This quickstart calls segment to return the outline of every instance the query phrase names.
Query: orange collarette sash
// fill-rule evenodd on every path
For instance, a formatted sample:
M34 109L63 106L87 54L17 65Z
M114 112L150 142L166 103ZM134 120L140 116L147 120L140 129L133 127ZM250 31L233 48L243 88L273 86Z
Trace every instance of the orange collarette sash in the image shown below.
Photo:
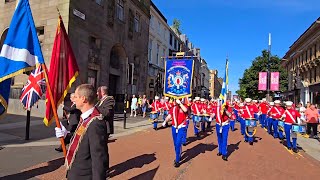
M71 142L67 153L65 163L68 171L70 169L74 160L80 144L89 126L94 120L98 118L98 119L101 118L99 111L96 108L88 118L90 119L84 121L80 124L78 126L73 137Z

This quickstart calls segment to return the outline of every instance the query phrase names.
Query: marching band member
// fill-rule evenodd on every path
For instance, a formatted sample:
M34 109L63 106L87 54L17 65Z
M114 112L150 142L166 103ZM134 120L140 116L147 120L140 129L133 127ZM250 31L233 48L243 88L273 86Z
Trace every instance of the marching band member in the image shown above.
M162 107L163 111L163 120L165 121L166 116L167 116L172 105L173 104L169 103L169 97L165 97L165 100L162 106L163 108Z
M275 106L271 108L269 113L271 118L272 118L271 123L272 121L273 132L273 136L274 138L278 138L278 122L280 119L284 111L284 110L280 105L280 100L275 100L274 103Z
M266 98L263 98L261 103L259 105L259 110L261 114L260 117L260 123L262 128L267 127L267 114L269 107L268 103L266 102Z
M258 101L256 100L252 100L252 104L254 105L256 109L259 109L258 106ZM260 120L259 117L260 117L259 114L259 110L258 111L254 113L254 117L256 120Z
M244 120L250 120L254 119L254 114L258 112L258 111L257 107L253 104L252 103L252 99L250 98L246 98L245 100L246 104L244 105L243 112L243 116ZM249 142L250 145L253 145L253 141L254 139L253 135L254 128L250 127L246 127L247 129L248 135L246 132L244 138L245 138L245 142Z
M237 100L235 100L233 106L233 111L236 117L236 120L239 121L239 112L240 108L239 105L239 101Z
M229 105L231 104L228 100L226 103L227 106L225 107L229 109L227 109L230 113L231 111L231 115L229 119L230 125L230 129L231 131L235 131L235 121L236 117L234 112L233 110L233 106Z
M191 108L191 112L192 110L193 115L199 115L200 117L201 113L201 109L202 105L200 103L200 97L195 97L195 101L192 105ZM194 133L197 137L201 136L199 134L199 131L196 125L196 123L197 122L193 121L194 127Z
M266 119L267 123L267 130L270 135L271 135L273 131L272 124L272 118L270 116L270 111L272 108L273 106L274 108L274 102L269 102L269 108L267 114L267 121Z
M172 119L172 134L174 145L176 158L175 156L174 164L174 167L178 167L180 166L180 162L182 146L182 142L185 132L186 123L187 113L187 108L184 104L183 105L179 99L177 99L174 106L170 109L169 114L166 118L166 121L170 119Z
M206 99L202 98L200 99L201 103L201 111L202 115L205 115L209 113L207 113L208 109L208 104L206 103ZM201 126L201 131L204 132L205 132L206 127L208 130L209 129L210 129L211 122L207 122L205 120L203 119ZM204 125L207 123L207 127Z
M153 112L157 113L157 117L158 117L155 121L154 119L153 125L154 125L153 129L156 130L157 130L157 125L158 121L157 121L159 117L160 111L161 113L161 108L162 108L161 104L159 100L159 96L155 96L155 101L148 107L151 108L152 108L152 112Z
M293 107L292 109L292 104L294 104L290 101L287 101L286 104L286 110L283 112L282 117L285 118L285 122L284 127L286 136L287 146L287 147L290 151L293 146L293 150L296 154L298 152L297 145L297 134L295 133L291 133L292 125L293 124L297 123L296 119L300 117L300 113L296 110ZM292 134L292 143L290 138L291 137Z
M187 112L186 124L185 131L182 141L182 145L185 146L186 146L187 142L187 131L189 126L190 120L190 116L189 116L191 112L192 99L190 98L186 98L188 97L184 98L182 103L186 105L184 106L186 106L188 111Z
M230 113L229 108L227 104L223 110L222 107L218 105L214 113L214 114L216 121L216 130L218 142L219 150L217 156L221 156L222 154L222 159L226 161L227 161L227 142L228 138L229 124L228 120L231 116L231 111Z
M239 105L239 114L238 112L239 116L239 120L240 124L241 135L244 135L245 133L245 121L243 117L244 105L245 104L241 103Z

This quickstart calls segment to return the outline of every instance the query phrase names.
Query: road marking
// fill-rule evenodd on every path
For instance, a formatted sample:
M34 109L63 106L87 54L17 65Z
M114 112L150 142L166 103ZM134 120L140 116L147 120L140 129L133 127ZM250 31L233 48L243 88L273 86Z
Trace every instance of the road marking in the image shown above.
M299 153L301 152L296 153L301 157L303 158L305 157L301 154Z

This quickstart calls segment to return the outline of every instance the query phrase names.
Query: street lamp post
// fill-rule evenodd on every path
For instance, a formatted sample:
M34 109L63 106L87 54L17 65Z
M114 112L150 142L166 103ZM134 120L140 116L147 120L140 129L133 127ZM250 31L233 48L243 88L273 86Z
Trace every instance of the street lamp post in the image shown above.
M267 100L270 101L270 64L271 48L271 33L269 33L269 37L268 50L268 57L267 72Z

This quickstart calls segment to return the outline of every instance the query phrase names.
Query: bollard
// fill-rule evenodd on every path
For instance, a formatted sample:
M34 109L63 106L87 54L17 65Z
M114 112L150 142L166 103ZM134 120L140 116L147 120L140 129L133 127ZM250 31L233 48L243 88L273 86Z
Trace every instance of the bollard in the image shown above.
M124 110L124 121L123 128L126 129L126 110Z

